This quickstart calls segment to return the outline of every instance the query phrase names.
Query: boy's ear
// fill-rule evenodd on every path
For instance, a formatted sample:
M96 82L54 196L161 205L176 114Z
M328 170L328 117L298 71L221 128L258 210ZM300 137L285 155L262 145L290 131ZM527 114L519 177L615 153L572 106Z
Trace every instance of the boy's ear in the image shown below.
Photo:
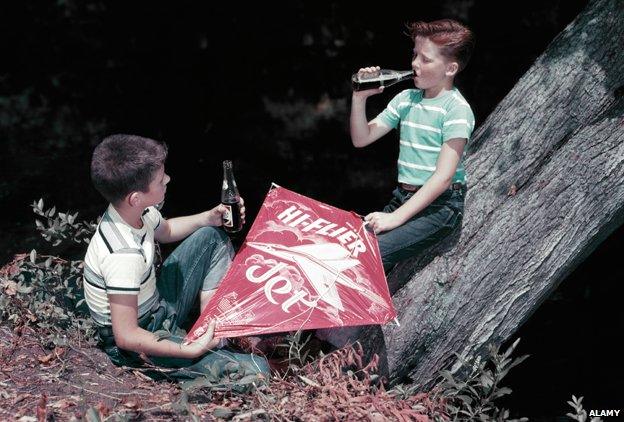
M138 205L140 201L140 193L136 191L132 192L126 197L126 201L130 206L134 206L133 207Z
M459 67L457 62L454 61L449 63L446 66L446 76L454 76L457 74Z

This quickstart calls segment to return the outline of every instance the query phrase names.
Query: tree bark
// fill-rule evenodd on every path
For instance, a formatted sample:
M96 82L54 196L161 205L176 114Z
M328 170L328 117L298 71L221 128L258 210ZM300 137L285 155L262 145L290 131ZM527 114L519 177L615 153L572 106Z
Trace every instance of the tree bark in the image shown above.
M379 354L391 381L403 381L407 375L417 386L430 387L439 371L456 361L455 353L467 359L485 355L488 344L500 344L510 338L568 274L624 221L624 87L624 3L619 0L601 0L593 2L557 37L477 131L469 144L466 162L469 188L462 227L444 243L397 267L388 278L401 326L365 327L356 335L367 350Z

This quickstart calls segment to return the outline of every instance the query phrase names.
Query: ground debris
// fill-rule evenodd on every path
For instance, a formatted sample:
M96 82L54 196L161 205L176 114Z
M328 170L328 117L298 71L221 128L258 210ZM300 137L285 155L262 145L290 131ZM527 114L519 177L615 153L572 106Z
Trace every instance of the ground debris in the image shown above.
M383 421L390 420L428 422L433 415L443 415L443 404L424 393L400 399L387 392L377 372L377 357L367 364L362 363L363 351L359 345L337 350L299 368L283 365L284 370L276 373L269 384L260 387L250 394L237 394L231 391L212 391L205 389L188 393L172 382L153 380L137 369L115 367L100 349L85 344L81 347L71 343L64 347L50 348L40 343L41 337L34 327L25 326L15 330L4 324L0 326L0 401L0 420L105 420L230 420L243 421L266 420L341 420Z

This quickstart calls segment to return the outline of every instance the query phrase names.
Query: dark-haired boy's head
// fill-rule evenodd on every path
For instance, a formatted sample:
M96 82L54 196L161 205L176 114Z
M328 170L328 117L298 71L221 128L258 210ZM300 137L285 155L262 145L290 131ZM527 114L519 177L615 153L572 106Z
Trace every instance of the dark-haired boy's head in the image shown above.
M465 68L471 56L475 43L474 36L471 30L453 19L443 19L430 22L417 21L408 25L411 38L416 42L416 37L426 37L439 47L441 53L445 58L458 62L458 72Z
M134 191L147 192L151 181L158 170L164 165L168 150L166 144L155 140L134 135L117 134L106 137L95 149L92 157L91 168L91 178L95 187L107 201L115 204L121 201L129 194Z

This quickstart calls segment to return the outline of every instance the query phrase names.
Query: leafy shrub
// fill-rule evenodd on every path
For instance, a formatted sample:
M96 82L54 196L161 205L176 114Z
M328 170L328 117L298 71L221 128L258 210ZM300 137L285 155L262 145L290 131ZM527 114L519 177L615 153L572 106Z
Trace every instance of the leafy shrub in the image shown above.
M34 249L28 254L20 254L15 256L14 260L0 269L0 321L7 321L15 326L26 325L33 325L39 328L40 332L56 343L62 342L68 336L84 339L91 343L95 342L94 329L82 296L82 282L83 262L63 259L55 256L40 255ZM45 210L42 199L32 204L33 212L40 217L44 217L44 221L37 219L36 224L44 239L56 246L64 242L87 243L97 224L93 222L76 221L77 214L57 213L55 207Z
M512 393L511 389L500 385L501 381L511 369L524 361L529 355L522 356L513 360L510 357L521 339L517 339L504 353L500 354L497 347L490 345L488 358L484 360L478 357L470 362L456 355L460 364L455 376L448 370L439 371L442 380L433 388L432 397L444 405L443 410L432 415L435 422L450 421L481 421L485 422L496 421L527 421L527 418L511 419L507 409L499 409L495 402L499 398ZM407 386L401 384L388 391L396 397L404 399L418 393L418 387L413 385Z
M500 385L501 381L511 369L524 361L528 356L528 354L512 360L511 355L521 339L517 339L504 353L500 354L497 346L489 346L489 358L483 362L478 358L472 362L468 362L457 356L461 365L459 373L466 374L460 378L453 376L450 371L444 370L440 372L443 379L437 387L441 395L446 401L448 414L453 421L513 421L509 416L509 411L505 409L499 409L494 402L499 398L512 393L511 389ZM516 421L527 421L527 418L521 418Z

